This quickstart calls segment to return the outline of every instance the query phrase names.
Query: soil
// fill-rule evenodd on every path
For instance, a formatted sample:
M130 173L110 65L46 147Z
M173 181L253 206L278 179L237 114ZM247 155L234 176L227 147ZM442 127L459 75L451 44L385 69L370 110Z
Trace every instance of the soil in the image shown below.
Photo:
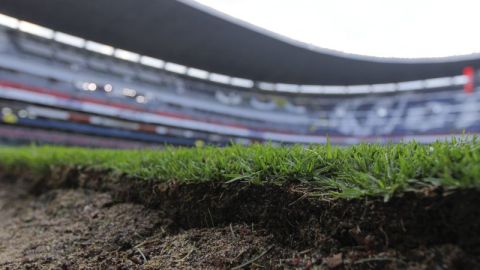
M282 186L239 183L160 184L153 181L142 181L105 171L81 168L54 168L42 175L33 175L26 170L5 171L0 170L0 212L0 269L266 269L480 269L480 192L474 189L460 190L426 189L415 192L407 192L384 202L382 198L343 200L309 196L313 190L293 181Z

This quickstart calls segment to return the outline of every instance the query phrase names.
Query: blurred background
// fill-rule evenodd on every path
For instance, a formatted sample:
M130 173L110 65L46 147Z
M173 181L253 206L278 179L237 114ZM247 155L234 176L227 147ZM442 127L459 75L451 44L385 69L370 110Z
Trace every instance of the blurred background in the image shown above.
M173 1L104 0L90 1L58 0L31 1L25 0L1 0L0 8L0 144L16 145L35 143L115 148L158 147L165 144L188 146L243 144L270 142L274 144L306 144L330 142L342 145L370 142L382 143L415 140L426 143L467 133L474 134L480 132L480 91L477 87L480 45L469 20L476 18L455 11L437 1L415 7L401 6L403 14L387 7L362 5L363 10L342 8L315 1L266 1L261 5L251 1ZM447 20L435 10L459 15L459 20ZM456 4L462 11L475 10ZM343 6L356 1L341 1ZM367 11L373 12L372 16L364 16Z

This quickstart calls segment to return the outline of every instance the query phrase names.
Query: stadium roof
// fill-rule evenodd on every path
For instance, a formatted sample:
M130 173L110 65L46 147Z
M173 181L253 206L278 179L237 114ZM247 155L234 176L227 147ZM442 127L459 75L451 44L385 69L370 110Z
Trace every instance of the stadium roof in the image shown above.
M0 6L1 13L94 41L168 61L213 72L260 81L299 84L344 85L351 85L385 83L458 75L466 65L480 66L480 56L475 54L455 57L424 59L392 59L371 57L348 54L314 47L273 33L228 16L189 0L92 0L88 1L72 0L2 0ZM327 24L319 27L329 27Z

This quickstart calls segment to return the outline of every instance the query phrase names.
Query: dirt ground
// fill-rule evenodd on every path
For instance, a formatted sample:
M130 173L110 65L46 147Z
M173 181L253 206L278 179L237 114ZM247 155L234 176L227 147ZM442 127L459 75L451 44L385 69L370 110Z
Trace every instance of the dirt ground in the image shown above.
M145 195L141 197L127 185L123 187L132 191L113 190L97 184L85 184L84 178L90 179L89 183L98 183L98 174L81 174L77 173L40 181L47 188L38 189L39 182L28 178L18 181L10 176L0 176L0 269L260 269L480 269L480 211L479 191L447 194L437 191L419 196L397 198L388 203L381 201L333 201L304 199L301 190L283 187L274 188L252 187L239 188L211 187L207 191L205 186L160 188L156 190L157 202Z

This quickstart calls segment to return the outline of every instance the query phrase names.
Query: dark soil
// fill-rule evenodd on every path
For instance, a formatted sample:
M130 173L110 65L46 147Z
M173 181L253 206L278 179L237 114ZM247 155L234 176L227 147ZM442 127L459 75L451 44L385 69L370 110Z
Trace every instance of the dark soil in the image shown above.
M225 184L204 183L198 184L163 184L137 180L121 175L79 168L56 168L41 176L33 176L26 170L17 170L0 173L0 269L221 269L237 267L251 268L348 269L480 269L480 192L476 190L445 191L439 188L405 193L386 202L379 198L352 200L330 200L326 198L309 196L312 190L295 182L282 186L239 183Z

